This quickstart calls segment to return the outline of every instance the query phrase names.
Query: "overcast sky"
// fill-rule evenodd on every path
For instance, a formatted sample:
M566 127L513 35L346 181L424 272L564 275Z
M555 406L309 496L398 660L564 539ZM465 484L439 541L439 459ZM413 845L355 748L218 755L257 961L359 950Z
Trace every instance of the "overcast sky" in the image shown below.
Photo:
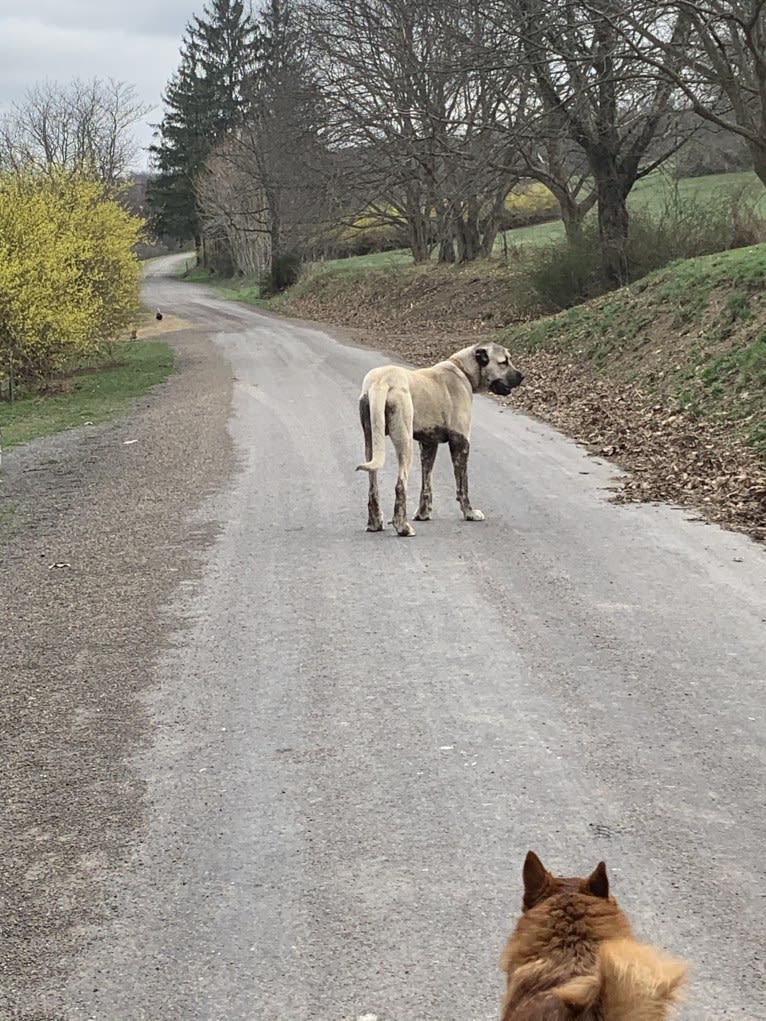
M161 95L171 75L178 68L180 44L187 24L193 15L202 13L205 0L0 0L0 111L5 111L14 100L22 99L27 89L45 81L66 83L74 79L111 78L134 85L141 101L152 107L145 124L136 126L136 139L143 148L151 142L151 123L158 123L162 116ZM142 151L137 169L145 169L148 157Z

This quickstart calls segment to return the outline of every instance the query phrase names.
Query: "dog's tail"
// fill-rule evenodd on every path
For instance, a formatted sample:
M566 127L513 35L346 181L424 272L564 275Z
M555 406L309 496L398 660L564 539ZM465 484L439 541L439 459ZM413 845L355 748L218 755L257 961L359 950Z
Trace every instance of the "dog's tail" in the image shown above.
M372 383L366 394L368 405L367 409L362 408L363 426L366 437L369 433L371 441L372 455L370 460L357 466L357 470L374 471L380 469L385 461L385 417L386 401L390 387L388 383L381 381Z
M600 946L596 973L577 977L553 990L554 994L576 1015L598 1003L602 1015L612 1021L665 1021L669 1008L678 1001L686 970L682 963L661 954L651 946L639 944L631 940L621 939L604 941Z
M660 953L654 947L623 939L606 941L600 947L599 961L603 984L603 1011L605 1016L616 1021L664 1021L671 1006L678 1001L685 977L686 969L683 963Z

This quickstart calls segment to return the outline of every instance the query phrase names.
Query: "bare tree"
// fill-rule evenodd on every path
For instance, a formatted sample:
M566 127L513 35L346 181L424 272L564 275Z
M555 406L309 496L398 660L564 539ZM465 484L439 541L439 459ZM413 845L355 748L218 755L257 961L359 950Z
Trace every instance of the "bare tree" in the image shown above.
M572 142L559 118L552 118L534 122L538 130L534 134L520 135L517 147L525 169L525 175L545 185L557 200L567 239L572 245L577 244L582 238L584 219L597 202L598 194L582 151Z
M0 166L10 170L33 169L48 171L55 168L86 173L110 187L123 179L133 164L138 150L131 128L148 113L149 108L140 102L132 85L110 79L105 81L95 78L87 83L76 78L66 85L50 82L34 85L0 122Z
M634 42L637 51L648 66L660 69L688 100L692 109L702 118L743 138L750 150L756 175L766 186L766 0L678 0L668 3L639 3L629 18L631 28L640 35Z
M364 211L405 226L414 260L424 262L437 242L443 259L469 260L491 249L504 199L518 174L508 155L508 137L497 123L513 89L513 74L504 66L476 62L475 53L488 48L483 34L496 28L484 17L480 0L460 4L430 0L306 0L304 7L317 46L319 79L331 111L332 140L337 150L348 154L343 164L354 171L349 190L363 200Z
M638 62L634 42L637 30L624 17L632 7L620 0L485 0L495 19L512 23L521 38L525 64L533 79L548 123L563 126L572 142L583 152L595 186L605 274L616 284L627 280L628 215L625 201L636 180L654 170L679 145L676 133L669 134L664 145L658 143L658 134L667 122L674 87L670 79ZM683 25L677 22L673 44L680 44ZM554 160L566 152L559 144ZM561 175L551 175L549 186ZM565 203L572 196L563 195Z
M253 159L254 141L247 129L241 129L225 137L210 154L196 180L196 193L199 217L205 239L222 254L224 272L238 272L251 277L260 277L271 263L271 227L270 210L266 192ZM215 266L217 260L214 256L208 260Z

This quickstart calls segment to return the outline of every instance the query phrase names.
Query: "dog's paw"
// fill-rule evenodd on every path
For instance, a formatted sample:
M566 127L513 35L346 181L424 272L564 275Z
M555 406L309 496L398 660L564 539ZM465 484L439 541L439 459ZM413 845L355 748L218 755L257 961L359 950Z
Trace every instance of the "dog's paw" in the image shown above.
M481 510L474 508L465 515L465 519L471 521L481 521L485 520L485 516Z

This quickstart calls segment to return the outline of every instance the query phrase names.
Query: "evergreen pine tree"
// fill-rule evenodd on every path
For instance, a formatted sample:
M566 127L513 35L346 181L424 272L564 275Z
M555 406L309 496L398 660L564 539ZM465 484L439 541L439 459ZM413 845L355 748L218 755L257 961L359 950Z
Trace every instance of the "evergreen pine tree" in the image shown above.
M256 27L242 0L212 0L203 9L202 15L193 17L182 40L180 65L168 84L163 98L166 108L158 133L158 143L150 148L158 174L148 187L147 201L156 235L174 237L180 241L193 239L199 249L202 240L196 206L195 181L205 160L217 142L241 123L246 113L258 52L258 35Z

